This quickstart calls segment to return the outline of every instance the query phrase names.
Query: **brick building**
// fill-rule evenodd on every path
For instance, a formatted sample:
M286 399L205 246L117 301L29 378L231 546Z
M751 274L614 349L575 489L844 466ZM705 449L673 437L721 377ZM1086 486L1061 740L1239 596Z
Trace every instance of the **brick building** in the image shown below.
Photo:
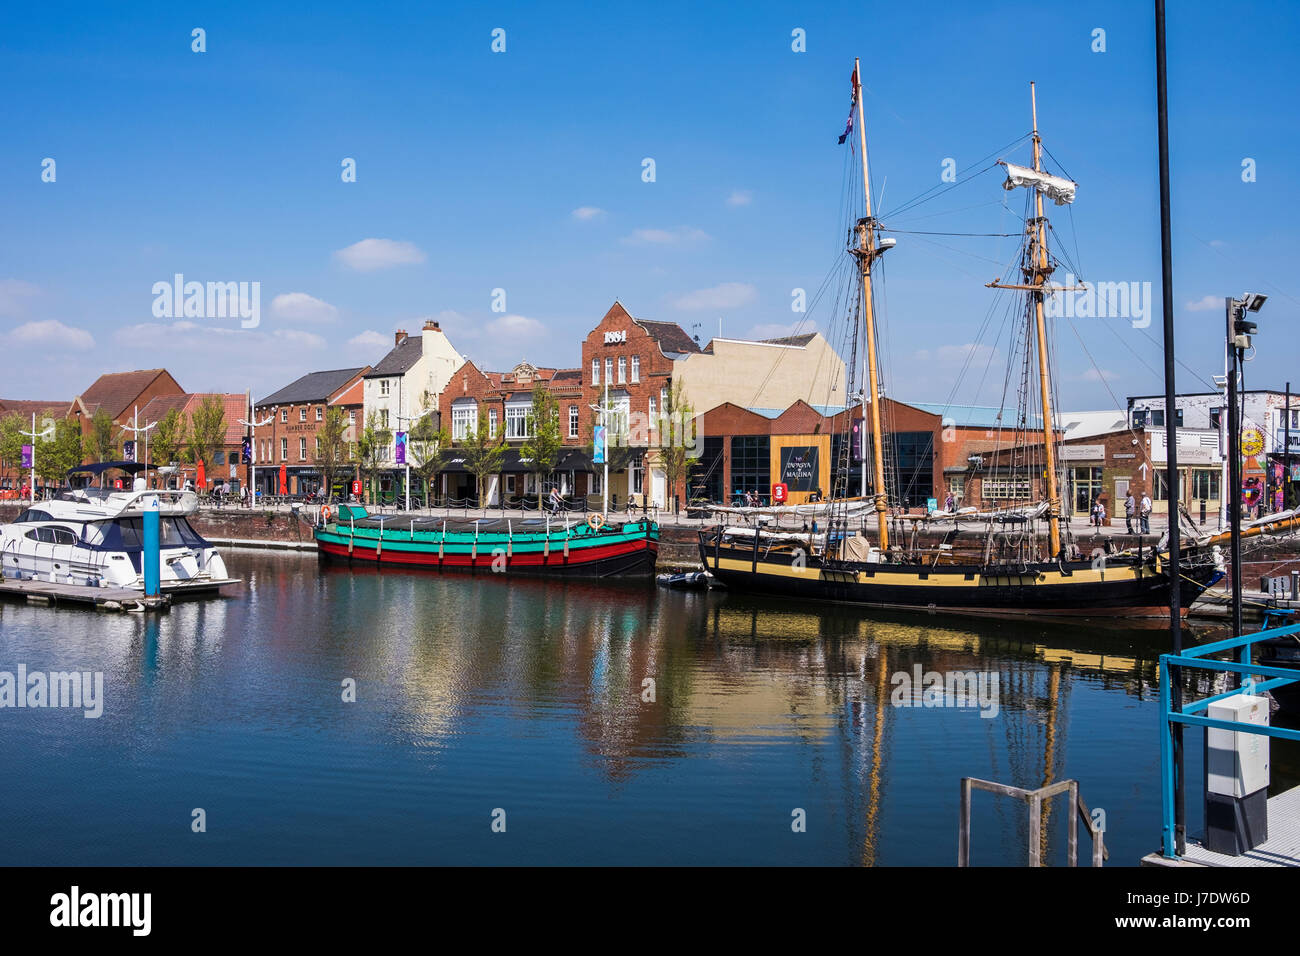
M84 439L91 436L94 416L101 412L107 415L115 425L114 438L123 425L134 424L137 410L143 410L153 399L164 396L185 395L184 390L164 368L102 374L88 389L73 399L65 416L79 421ZM89 452L84 460L92 460Z
M215 398L221 402L225 426L222 443L213 450L211 460L205 462L204 487L211 488L219 481L224 482L228 491L237 492L246 477L242 475L243 443L246 429L239 420L247 417L247 395L242 393L183 393L157 396L139 410L140 427L160 421L173 409L187 422L205 401ZM186 481L193 481L195 489L200 487L197 464L191 461L166 462L157 460L147 440L156 433L156 428L140 436L135 447L135 460L148 463L155 467L175 464L178 470L162 482L171 487L182 487ZM150 476L151 483L159 484L158 479Z
M35 430L40 432L67 415L71 404L68 400L54 401L0 399L0 420L14 416L19 420L21 431L32 431L34 414ZM30 473L22 470L20 456L11 460L0 460L0 500L16 499L23 484L30 480ZM30 439L24 438L22 443L28 443Z
M257 468L257 490L264 494L278 494L280 490L280 472L283 467L286 491L290 495L314 494L319 488L323 477L315 463L320 450L319 432L324 425L326 410L331 407L342 408L347 413L349 430L344 439L355 443L357 427L363 427L363 377L370 367L310 372L255 404L256 421L271 420L254 431L254 455Z

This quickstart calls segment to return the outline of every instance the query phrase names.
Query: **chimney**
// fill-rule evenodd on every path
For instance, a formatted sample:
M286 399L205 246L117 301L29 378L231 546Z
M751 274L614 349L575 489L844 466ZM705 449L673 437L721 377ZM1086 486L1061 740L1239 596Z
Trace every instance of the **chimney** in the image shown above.
M406 330L399 330L401 329L395 331L395 346L400 344L407 338L407 334Z
M426 331L440 331L440 324L436 321L431 319L425 321L423 328Z

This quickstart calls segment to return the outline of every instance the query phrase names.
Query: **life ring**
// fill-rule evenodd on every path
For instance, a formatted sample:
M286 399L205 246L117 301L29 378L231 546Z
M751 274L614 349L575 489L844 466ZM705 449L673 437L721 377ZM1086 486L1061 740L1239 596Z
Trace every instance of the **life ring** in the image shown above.
M330 508L325 504L321 509L320 516L321 520L321 524L328 524L331 516Z
M605 523L605 516L600 513L592 513L587 516L586 522L593 531L598 531Z

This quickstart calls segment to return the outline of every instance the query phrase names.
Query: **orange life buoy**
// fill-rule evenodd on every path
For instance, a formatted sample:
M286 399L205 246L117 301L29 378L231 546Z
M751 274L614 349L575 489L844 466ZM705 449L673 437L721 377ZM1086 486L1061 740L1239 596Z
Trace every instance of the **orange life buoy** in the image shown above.
M326 505L321 507L321 524L328 524L331 516L330 508Z

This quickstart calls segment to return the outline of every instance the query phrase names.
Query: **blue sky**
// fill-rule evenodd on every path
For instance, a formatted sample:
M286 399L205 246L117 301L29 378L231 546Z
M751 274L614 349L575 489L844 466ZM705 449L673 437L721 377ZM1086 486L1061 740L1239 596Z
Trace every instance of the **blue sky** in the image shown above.
M1048 210L1069 254L1091 281L1151 282L1156 297L1151 328L1136 330L1127 319L1078 319L1058 327L1058 387L1066 409L1096 408L1161 389L1158 208L1152 11L1147 3L1039 4L1032 23L1016 23L1024 4L891 5L762 3L701 9L697 4L320 4L293 8L259 4L8 5L0 16L0 81L5 133L0 159L0 344L9 358L0 395L17 398L70 398L102 371L165 365L188 390L273 390L306 371L378 361L398 329L438 316L459 349L486 366L578 364L580 338L618 297L635 316L701 325L701 335L768 335L804 322L831 332L843 321L825 301L806 317L791 312L791 289L815 290L842 254L844 175L854 157L834 142L846 119L853 56L863 56L873 185L885 224L916 231L1015 232L1019 196L1005 208L996 170L891 220L890 211L938 184L946 157L963 168L1029 132L1028 81L1036 80L1043 140L1081 187L1074 207ZM1181 390L1200 390L1221 368L1222 296L1250 290L1269 293L1248 386L1299 384L1296 157L1300 143L1293 97L1300 15L1291 4L1172 3L1169 27L1175 286ZM881 289L889 392L904 401L997 400L1006 340L978 333L1014 241L898 234ZM261 327L205 317L176 325L153 316L153 285L178 273L188 280L261 282ZM357 182L340 181L343 158L356 159ZM493 28L506 30L506 52L491 52ZM206 53L191 51L194 27L206 30ZM791 51L793 29L806 30L806 52ZM642 182L643 158L655 159L656 181ZM1255 160L1257 181L1242 182L1243 159ZM1106 52L1092 52L1094 28L1105 29ZM55 159L56 181L41 182L45 158ZM492 311L494 289L506 290L506 312ZM972 350L971 373L953 385ZM1028 163L1026 148L1004 158Z

